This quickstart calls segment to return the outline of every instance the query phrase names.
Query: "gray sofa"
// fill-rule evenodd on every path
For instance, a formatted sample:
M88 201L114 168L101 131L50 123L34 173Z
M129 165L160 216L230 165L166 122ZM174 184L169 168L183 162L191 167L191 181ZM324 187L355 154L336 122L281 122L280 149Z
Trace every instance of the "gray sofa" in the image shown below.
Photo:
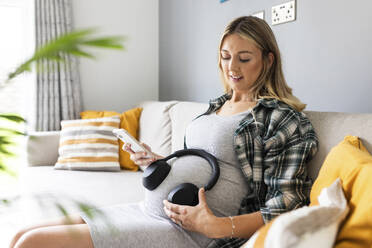
M27 146L28 160L28 166L22 174L23 186L27 192L36 192L45 191L77 196L99 206L128 202L134 202L143 199L144 190L141 184L141 171L137 172L124 171L118 172L103 172L69 171L54 170L53 166L57 159L58 153L59 131L55 132L41 132L31 133ZM183 148L183 136L185 128L192 119L206 110L208 105L203 103L170 101L166 102L150 101L139 104L143 109L140 120L139 140L146 143L152 147L153 151L162 155L167 155L176 150ZM310 176L315 179L321 165L331 148L342 140L345 135L353 135L361 137L367 148L372 152L372 114L361 114L305 111L317 132L319 139L319 150L316 156L309 164Z
M57 159L58 153L59 132L31 132L27 143L28 165L21 173L22 190L25 194L45 192L52 193L60 198L67 196L88 202L98 207L129 202L134 202L142 200L144 196L144 191L141 181L142 171L134 172L126 171L112 172L68 171L54 170L53 166ZM140 120L139 140L146 143L152 147L153 151L162 155L167 155L176 150L183 148L183 136L185 128L192 119L206 110L208 105L203 103L171 101L165 102L149 101L139 104L143 109ZM319 150L316 156L308 165L311 177L315 179L320 167L331 148L342 140L345 135L353 135L361 137L367 149L372 152L372 114L345 113L323 112L305 111L317 132L319 139Z

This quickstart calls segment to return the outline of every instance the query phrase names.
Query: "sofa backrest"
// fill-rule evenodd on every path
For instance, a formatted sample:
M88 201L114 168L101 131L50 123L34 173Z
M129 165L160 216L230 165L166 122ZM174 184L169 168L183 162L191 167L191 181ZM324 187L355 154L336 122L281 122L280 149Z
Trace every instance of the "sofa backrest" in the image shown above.
M190 102L179 102L175 101L165 102L147 102L140 104L144 109L141 115L140 126L139 140L150 145L154 151L165 156L175 151L183 148L184 136L185 130L187 126L193 119L207 110L208 104L204 103ZM368 150L372 153L372 114L348 113L325 112L305 111L304 113L308 116L315 129L319 139L319 149L317 155L309 162L309 173L312 178L315 179L324 160L331 148L343 140L344 136L348 135L352 135L360 137Z
M363 143L371 154L372 152L372 114L354 113L324 112L308 111L304 111L310 120L318 136L319 142L319 148L317 154L309 164L309 169L310 175L314 180L317 176L318 172L330 150L336 145L343 140L346 135L351 135L360 137Z
M171 151L173 152L180 149L184 149L184 136L186 128L191 121L199 115L205 112L208 108L208 104L199 103L193 102L179 102L170 109L169 113L171 121L172 133L172 140Z
M164 102L156 101L146 101L139 104L138 106L143 108L140 118L138 140L145 143L151 147L152 151L160 155L165 156L169 155L171 152L171 138L172 132L171 123L169 115L169 109L177 103L177 101L168 101Z

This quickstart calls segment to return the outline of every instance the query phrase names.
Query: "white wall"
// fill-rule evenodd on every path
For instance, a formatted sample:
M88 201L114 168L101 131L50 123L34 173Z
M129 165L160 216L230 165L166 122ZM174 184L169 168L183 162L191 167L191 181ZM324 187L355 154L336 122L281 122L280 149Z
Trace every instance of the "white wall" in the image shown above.
M371 17L372 1L358 0L351 1L327 0L297 0L297 19L293 22L274 26L270 25L278 41L282 56L284 73L289 86L293 88L293 93L302 101L308 104L307 110L322 111L372 113L372 72L371 68L372 60L372 24ZM287 0L230 0L221 4L216 0L203 1L199 0L186 0L182 1L162 0L159 3L160 50L159 54L160 62L159 66L160 100L176 100L206 102L210 99L220 95L223 89L218 75L217 64L217 53L219 41L223 31L228 22L237 17L265 10L265 20L271 23L271 7Z
M98 27L100 35L123 35L127 37L125 43L126 51L106 50L94 51L98 58L95 60L81 59L80 66L84 110L112 110L120 112L133 107L142 100L158 100L158 50L158 40L159 0L72 0L74 24L76 29L91 27Z

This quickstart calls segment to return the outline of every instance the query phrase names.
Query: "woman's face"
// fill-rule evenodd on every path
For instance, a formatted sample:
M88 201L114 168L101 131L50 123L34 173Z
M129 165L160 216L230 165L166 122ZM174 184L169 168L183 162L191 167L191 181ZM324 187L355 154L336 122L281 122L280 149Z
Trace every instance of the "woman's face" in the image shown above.
M226 36L223 42L220 55L221 59L221 66L225 81L229 85L232 90L236 91L249 92L252 86L259 76L262 70L263 65L262 58L262 54L261 50L257 47L253 41L249 40L243 38L237 34L232 34L227 36Z

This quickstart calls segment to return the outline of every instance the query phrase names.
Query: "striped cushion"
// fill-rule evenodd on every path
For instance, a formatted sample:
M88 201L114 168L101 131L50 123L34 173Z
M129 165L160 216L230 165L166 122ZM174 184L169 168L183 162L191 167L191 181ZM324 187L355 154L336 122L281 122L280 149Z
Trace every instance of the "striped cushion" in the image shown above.
M119 147L118 139L113 135L112 130L119 127L120 123L120 116L115 116L113 117L109 117L92 119L78 120L66 120L61 122L61 128L59 150L59 157L54 169L84 170L113 171L120 171L119 158Z

